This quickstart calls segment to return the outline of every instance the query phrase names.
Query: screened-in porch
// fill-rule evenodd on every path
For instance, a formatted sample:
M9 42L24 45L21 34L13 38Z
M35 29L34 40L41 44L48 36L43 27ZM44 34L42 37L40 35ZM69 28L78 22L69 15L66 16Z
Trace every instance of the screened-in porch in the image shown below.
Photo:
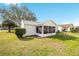
M29 21L31 22L27 21L25 22L24 20L22 23L22 28L26 28L26 33L23 35L27 36L34 35L41 37L45 37L55 35L57 31L57 25L54 21L50 20L48 21L43 22L41 23L37 22L33 22Z
M42 34L43 37L44 33L46 35L51 34L56 32L55 27L56 26L37 26L36 29L36 33L38 34Z

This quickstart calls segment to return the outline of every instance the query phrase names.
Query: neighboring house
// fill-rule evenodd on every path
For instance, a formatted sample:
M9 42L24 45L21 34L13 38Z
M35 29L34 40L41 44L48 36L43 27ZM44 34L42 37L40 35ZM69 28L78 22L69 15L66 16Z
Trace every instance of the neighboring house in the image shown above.
M35 21L30 21L22 20L21 23L21 27L26 29L26 32L24 36L35 35L42 37L51 36L51 35L55 35L57 31L57 25L54 21L50 20L42 23L34 22Z
M72 31L70 30L74 28L73 24L64 24L59 26L63 27L62 28L62 31Z

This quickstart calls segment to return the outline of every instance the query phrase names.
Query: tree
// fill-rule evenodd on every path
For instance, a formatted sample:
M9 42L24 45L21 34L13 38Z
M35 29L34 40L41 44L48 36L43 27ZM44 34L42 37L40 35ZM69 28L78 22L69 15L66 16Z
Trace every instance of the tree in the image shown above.
M76 26L75 28L70 31L73 32L79 33L79 26Z
M9 6L10 7L6 9L6 8L1 9L0 7L0 13L3 19L8 20L13 20L19 25L21 25L21 20L29 20L36 21L36 16L33 14L35 13L33 13L25 6L18 6L18 4L14 5L12 4Z
M74 31L79 33L79 27L78 25L75 29L76 30Z
M0 26L1 28L1 23Z
M8 32L11 32L11 28L13 28L17 25L11 20L4 20L2 23L2 24L3 27L7 27L8 28Z

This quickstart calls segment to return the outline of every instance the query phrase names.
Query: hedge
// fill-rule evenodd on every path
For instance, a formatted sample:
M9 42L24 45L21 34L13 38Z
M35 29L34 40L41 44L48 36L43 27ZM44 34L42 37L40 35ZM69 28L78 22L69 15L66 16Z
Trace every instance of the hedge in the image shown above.
M19 37L23 37L23 33L24 35L26 31L24 28L15 28L15 34Z

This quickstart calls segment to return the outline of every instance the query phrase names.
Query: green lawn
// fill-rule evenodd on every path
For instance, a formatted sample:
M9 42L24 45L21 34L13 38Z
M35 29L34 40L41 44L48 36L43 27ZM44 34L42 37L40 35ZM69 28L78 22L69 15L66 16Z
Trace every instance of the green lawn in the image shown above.
M54 56L60 56L58 55L62 56L60 55L64 56L62 55L67 56L65 55L69 56L73 56L71 55L75 56L79 56L79 34L77 33L67 33L69 32L65 33L57 33L57 35L45 38L30 37L21 38L19 39L14 33L0 32L0 55L4 55L2 56L6 55L10 55L8 56L12 55L13 56L22 55L37 56L47 56L45 55Z

